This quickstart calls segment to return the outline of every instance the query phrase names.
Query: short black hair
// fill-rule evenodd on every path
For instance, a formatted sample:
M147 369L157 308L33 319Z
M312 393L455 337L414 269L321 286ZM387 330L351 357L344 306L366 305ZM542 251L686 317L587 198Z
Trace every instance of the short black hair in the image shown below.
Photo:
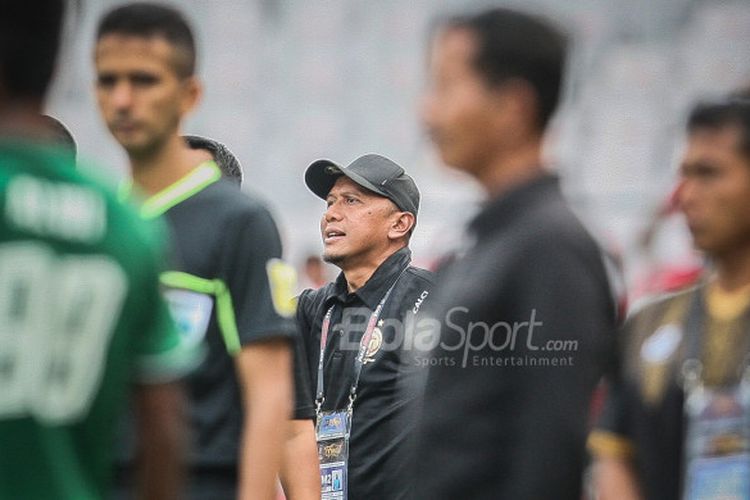
M504 8L494 8L474 14L450 17L437 24L437 29L450 30L457 29L466 30L476 37L477 48L472 65L490 87L501 85L509 79L518 78L528 83L536 94L538 105L537 123L540 130L544 130L559 103L567 53L568 40L564 33L544 19L531 15Z
M99 23L96 36L97 41L106 35L113 34L129 35L143 38L162 37L176 48L183 52L183 57L179 57L175 64L175 70L180 77L189 77L195 73L196 61L196 49L193 33L185 17L176 9L167 5L142 2L138 2L115 8L108 12Z
M10 98L26 98L41 99L45 96L53 75L61 36L64 7L63 0L9 1L2 1L0 16L0 87Z
M697 104L691 111L688 119L687 128L689 134L697 130L706 129L718 130L727 127L737 127L741 133L739 148L742 154L750 160L750 98L744 97L742 93L736 93L723 100L711 102L704 102Z

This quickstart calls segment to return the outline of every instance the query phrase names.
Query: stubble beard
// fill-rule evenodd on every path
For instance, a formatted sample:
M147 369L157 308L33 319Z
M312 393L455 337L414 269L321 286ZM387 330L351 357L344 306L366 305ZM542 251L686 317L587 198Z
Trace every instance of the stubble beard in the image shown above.
M346 259L344 255L331 254L324 252L323 257L323 261L334 265L341 268Z
M142 162L150 159L157 155L161 151L164 146L165 142L155 138L152 138L144 143L133 145L123 146L130 159L137 162Z

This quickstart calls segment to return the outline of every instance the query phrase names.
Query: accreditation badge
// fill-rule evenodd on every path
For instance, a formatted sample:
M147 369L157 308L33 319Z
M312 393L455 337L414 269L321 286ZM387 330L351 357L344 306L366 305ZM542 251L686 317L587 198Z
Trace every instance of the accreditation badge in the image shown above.
M745 383L728 389L713 389L703 388L693 391L685 404L687 416L686 465L684 495L684 500L750 500L750 428L748 420L750 416L750 398Z
M316 435L320 464L321 486L321 500L346 500L348 488L348 463L350 420L350 414L346 411L335 411L331 412L321 412L318 416L316 424Z

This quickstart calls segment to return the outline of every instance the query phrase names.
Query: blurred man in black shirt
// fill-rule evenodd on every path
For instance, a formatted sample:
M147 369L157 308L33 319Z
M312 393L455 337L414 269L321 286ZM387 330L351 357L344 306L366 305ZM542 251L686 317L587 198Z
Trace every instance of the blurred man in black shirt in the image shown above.
M429 316L440 326L427 380L419 449L418 498L527 499L579 499L589 402L611 348L615 308L600 250L562 198L558 178L545 170L541 155L543 134L559 99L566 49L565 37L542 20L505 9L494 9L475 15L450 19L437 28L430 53L430 87L424 107L424 121L444 162L478 180L489 197L483 209L470 224L466 251L439 273Z

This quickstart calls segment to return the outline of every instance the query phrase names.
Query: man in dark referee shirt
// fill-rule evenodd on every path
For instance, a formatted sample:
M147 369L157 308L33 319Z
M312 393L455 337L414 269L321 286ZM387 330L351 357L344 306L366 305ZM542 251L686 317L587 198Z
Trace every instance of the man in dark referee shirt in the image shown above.
M431 88L425 103L425 121L444 163L472 175L486 191L489 200L468 227L470 236L463 254L439 273L428 316L441 323L440 342L433 352L426 389L418 458L419 499L579 500L589 402L613 343L614 306L600 250L564 202L557 177L544 169L541 154L544 130L558 102L566 50L564 37L543 20L509 10L495 9L446 21L435 34L430 55Z
M145 198L139 209L143 219L163 217L168 224L180 261L161 278L165 296L185 341L205 349L205 359L189 379L189 418L192 434L188 466L190 471L185 499L276 499L276 480L284 456L291 447L298 461L296 475L284 479L286 490L295 499L312 499L320 497L309 396L297 396L295 435L284 424L292 415L292 347L296 336L293 295L294 273L281 259L282 249L276 223L259 198L242 193L227 175L239 180L237 165L222 172L216 162L223 163L228 155L217 143L180 135L181 122L199 101L201 86L195 73L196 53L191 30L181 13L170 7L136 2L116 8L104 16L98 27L95 51L97 77L96 92L100 110L113 136L128 154L134 190ZM124 484L128 476L126 466L120 470Z
M326 412L351 410L351 434L348 460L343 460L347 469L342 478L341 466L321 469L323 498L336 498L341 492L350 499L412 499L411 475L404 473L414 460L409 443L416 425L412 413L415 400L410 379L417 373L417 359L409 348L409 329L430 292L432 281L430 272L410 266L411 254L408 243L415 226L420 196L413 179L398 165L386 158L371 154L359 158L344 168L326 160L317 161L308 168L305 177L306 185L328 205L320 222L326 260L343 270L337 280L318 290L305 290L299 298L297 319L307 352L313 392L319 405L318 416ZM332 448L319 440L319 455L323 464ZM321 348L321 337L326 339Z

